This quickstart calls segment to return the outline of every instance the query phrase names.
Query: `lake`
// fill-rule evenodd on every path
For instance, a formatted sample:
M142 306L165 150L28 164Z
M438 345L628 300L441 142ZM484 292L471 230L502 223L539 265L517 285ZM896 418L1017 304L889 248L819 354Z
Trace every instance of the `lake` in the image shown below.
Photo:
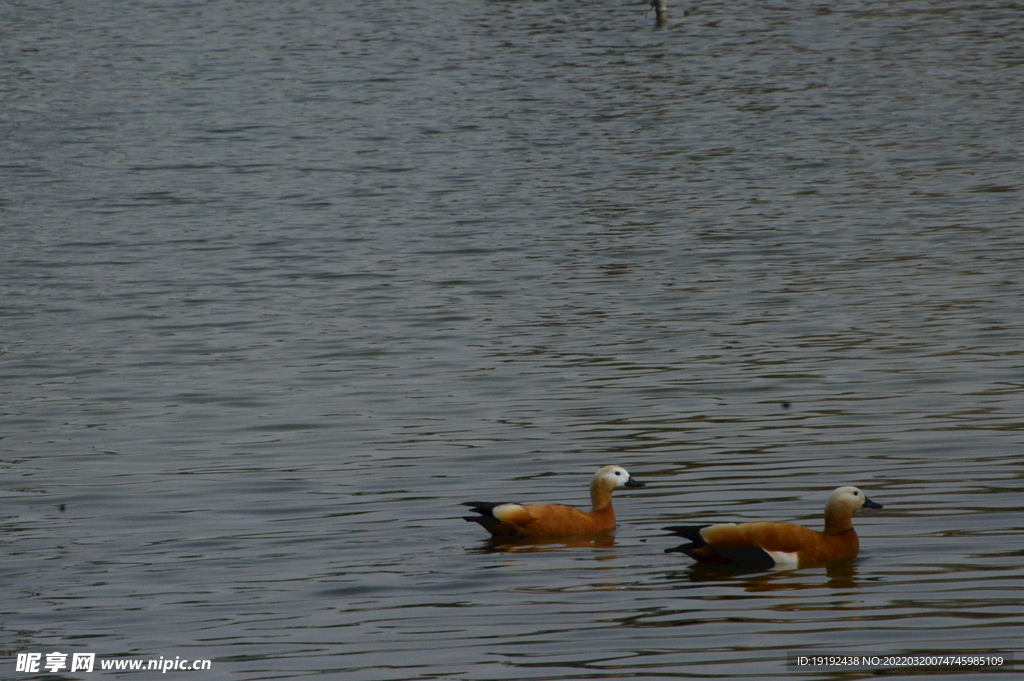
M13 679L168 678L165 673L100 667L114 661L210 660L210 668L178 675L201 679L488 680L874 678L880 673L946 679L1015 673L1024 622L1024 15L1016 2L671 2L662 28L643 2L185 2L78 3L55 0L0 8L0 229L4 252L0 290L0 579L0 676ZM744 573L703 568L678 552L664 525L783 519L819 529L828 492L848 483L885 506L858 514L859 558L825 567ZM615 494L619 528L609 537L499 544L463 518L465 500L586 503L593 471L613 462L648 485ZM798 656L895 657L897 661L800 667ZM935 661L938 655L1003 657L1003 665ZM95 671L70 670L74 654L95 655Z

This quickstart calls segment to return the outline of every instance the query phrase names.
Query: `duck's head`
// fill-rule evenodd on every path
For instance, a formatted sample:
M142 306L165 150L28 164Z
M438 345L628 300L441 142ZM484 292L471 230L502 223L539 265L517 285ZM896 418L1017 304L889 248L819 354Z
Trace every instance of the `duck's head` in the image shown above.
M881 509L882 505L870 500L861 490L853 486L842 486L833 491L829 497L826 507L827 510L839 511L840 509L851 515L862 508Z
M623 467L615 465L608 465L599 469L595 475L592 484L607 490L612 490L622 487L629 487L633 488L644 487L645 484L634 479L630 475Z

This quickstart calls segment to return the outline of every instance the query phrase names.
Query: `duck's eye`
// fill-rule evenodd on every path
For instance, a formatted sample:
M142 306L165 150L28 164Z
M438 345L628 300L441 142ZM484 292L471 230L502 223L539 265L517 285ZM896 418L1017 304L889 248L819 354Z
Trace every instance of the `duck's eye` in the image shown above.
M854 497L859 495L859 491L857 491L853 492Z
M621 471L616 471L613 473L617 476L621 476Z

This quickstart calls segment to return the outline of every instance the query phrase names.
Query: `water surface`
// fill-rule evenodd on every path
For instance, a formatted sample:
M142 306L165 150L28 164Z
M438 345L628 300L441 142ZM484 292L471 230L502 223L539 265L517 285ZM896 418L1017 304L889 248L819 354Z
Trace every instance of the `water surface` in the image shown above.
M8 3L0 20L0 230L5 248L0 290L0 519L4 547L0 666L11 677L17 652L95 652L100 657L212 659L214 668L196 678L501 679L873 677L873 671L798 671L787 668L788 654L1022 653L1024 371L1022 310L1024 77L1020 8L1005 2L670 3L670 24L658 30L642 4L529 2L325 3ZM740 575L696 568L659 528L672 524L776 518L818 527L829 490L855 483L886 508L857 516L863 552L852 564ZM603 463L623 464L649 487L616 495L620 527L611 539L496 546L462 517L466 499L586 503L588 478ZM911 667L899 674L961 679L966 670Z

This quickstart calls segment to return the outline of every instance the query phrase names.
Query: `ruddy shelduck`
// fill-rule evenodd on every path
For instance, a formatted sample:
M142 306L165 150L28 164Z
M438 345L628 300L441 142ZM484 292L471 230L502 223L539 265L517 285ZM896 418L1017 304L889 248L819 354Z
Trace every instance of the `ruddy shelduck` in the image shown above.
M560 537L594 535L612 530L617 523L611 501L613 490L622 487L637 488L646 486L632 477L624 468L614 465L601 467L595 474L590 485L592 508L589 512L565 505L555 504L530 504L479 502L464 502L478 515L465 517L466 521L477 522L494 537Z
M665 551L685 553L699 562L714 565L728 565L764 569L779 567L801 567L855 558L859 551L859 540L852 524L852 515L862 508L883 508L880 504L872 501L858 488L851 486L838 487L829 497L825 509L825 529L820 532L795 524L783 522L753 522L697 526L674 526L663 528L692 542Z

